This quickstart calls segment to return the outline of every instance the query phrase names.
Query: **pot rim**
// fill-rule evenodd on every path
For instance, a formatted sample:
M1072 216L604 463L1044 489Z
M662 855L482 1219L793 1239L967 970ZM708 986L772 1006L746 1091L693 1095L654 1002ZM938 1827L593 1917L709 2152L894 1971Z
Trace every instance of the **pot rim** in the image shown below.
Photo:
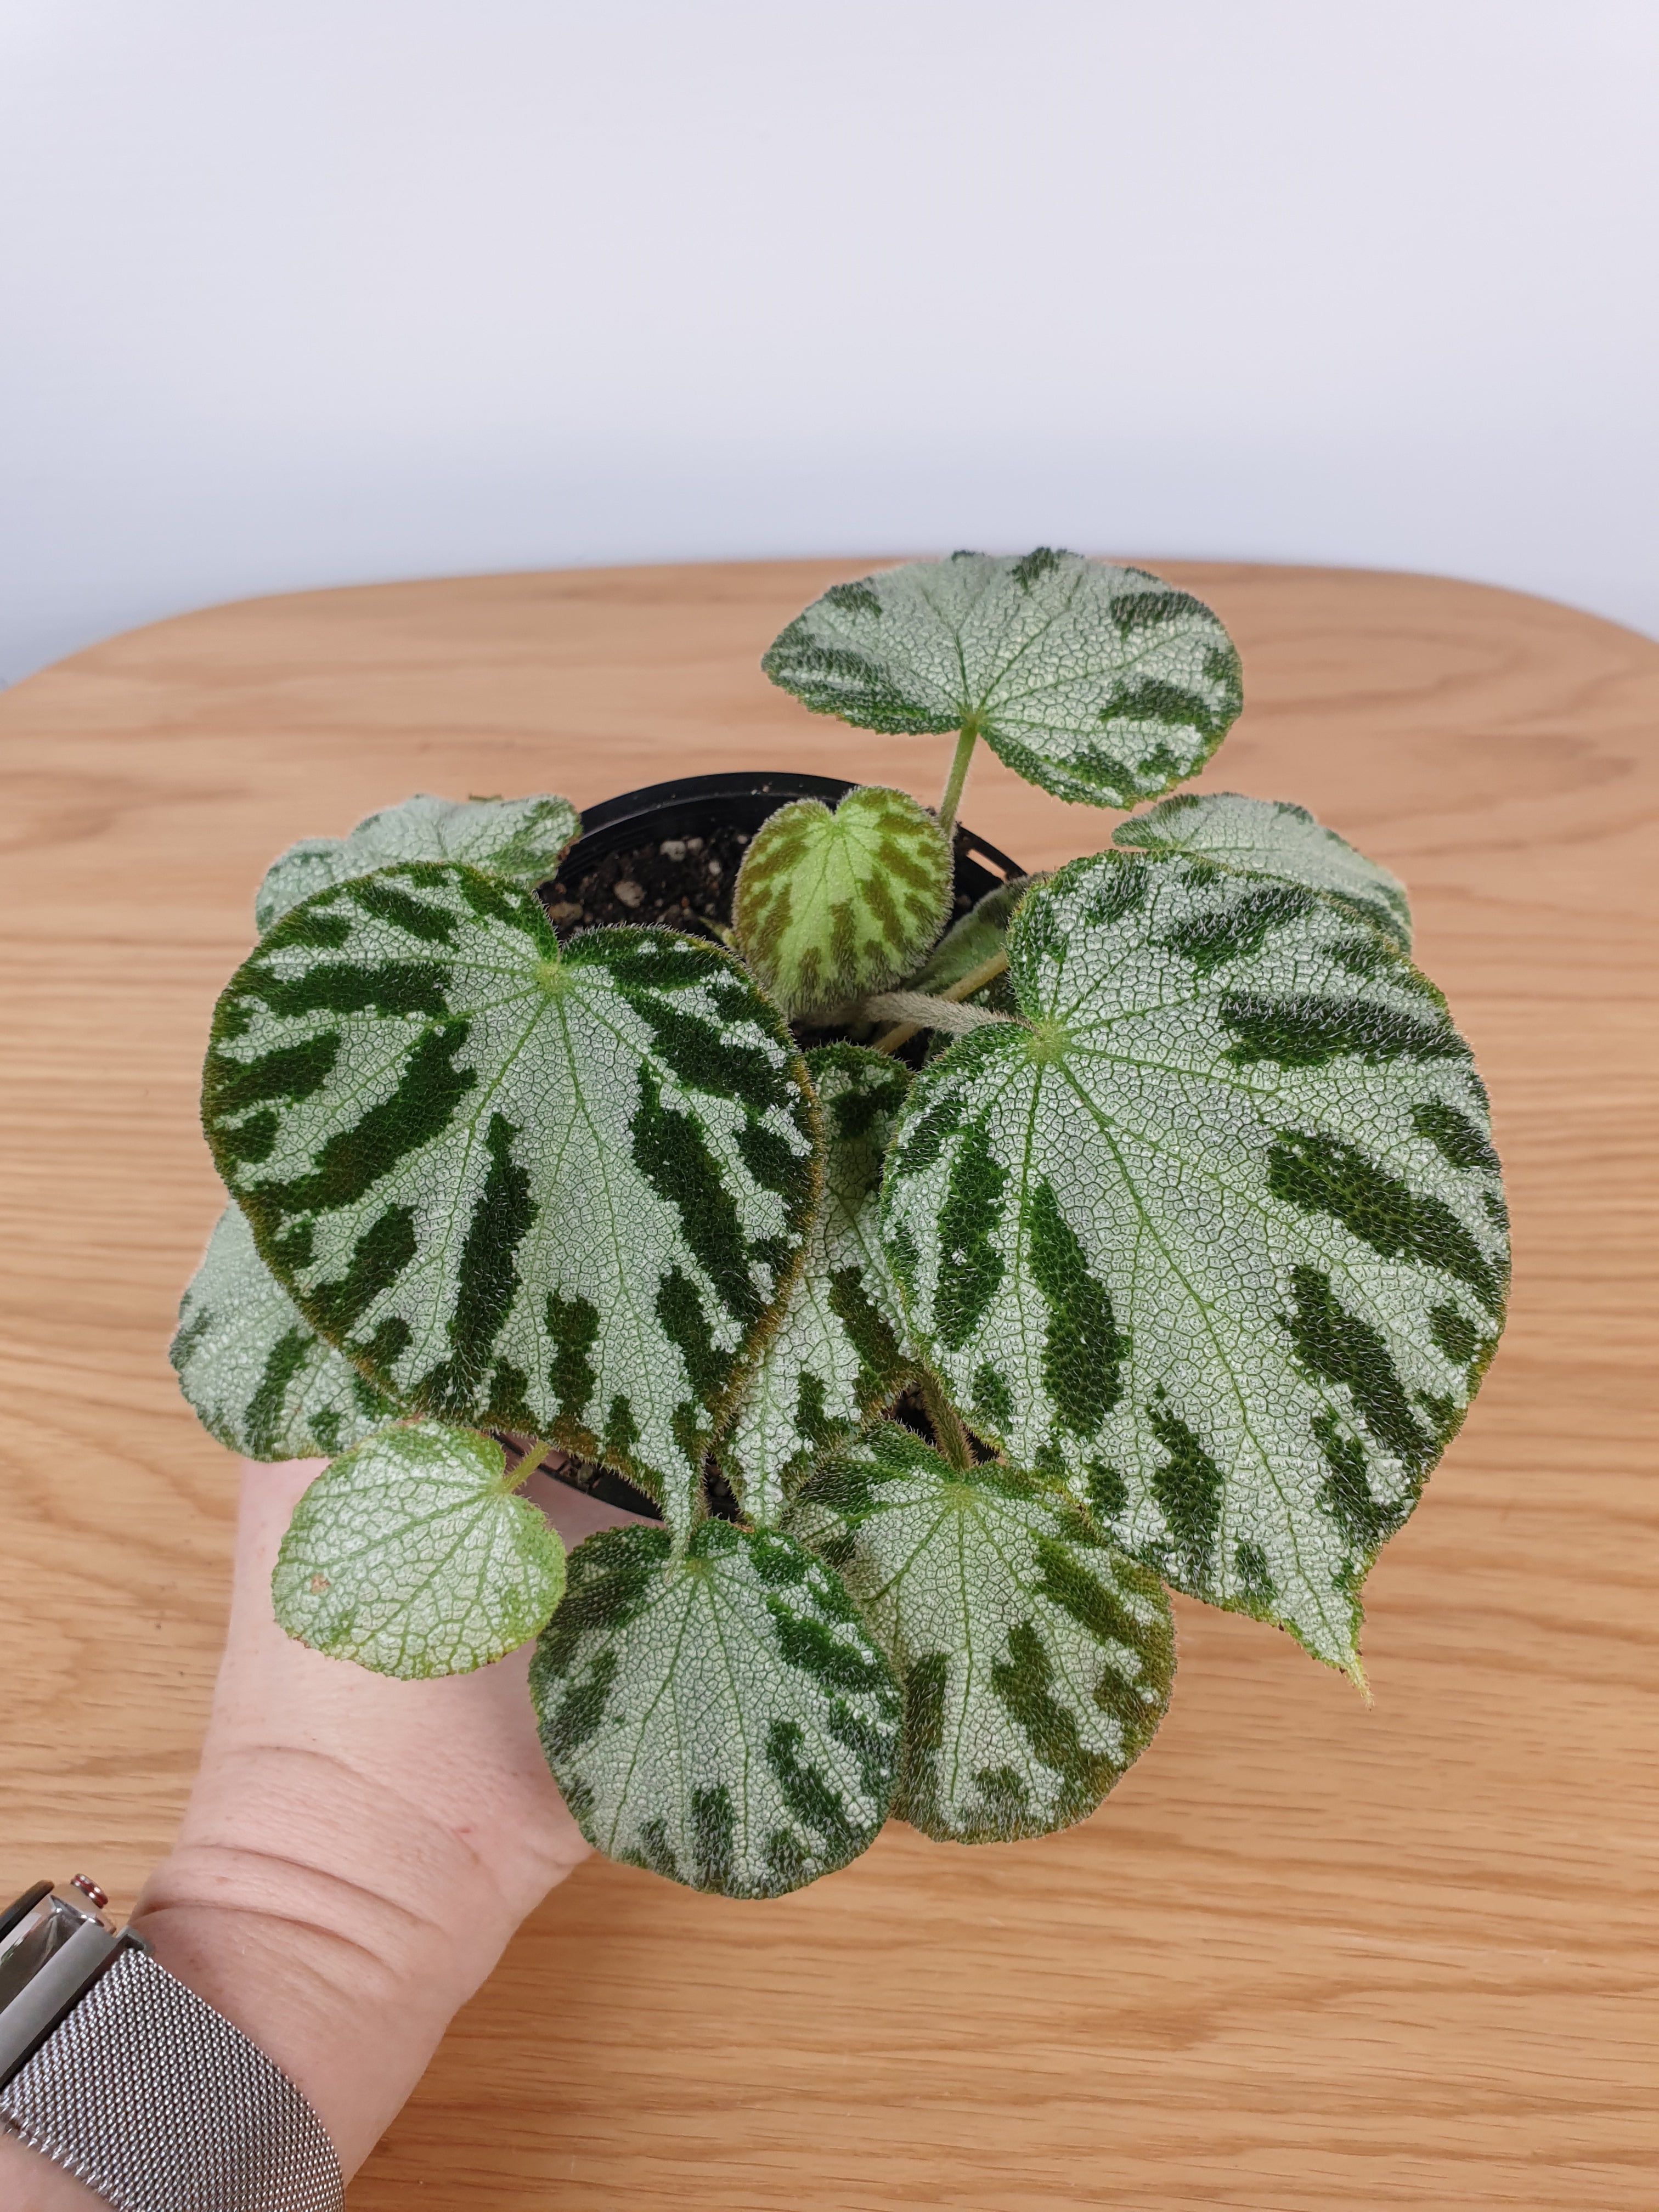
M585 847L587 858L599 860L639 840L628 836L636 824L654 821L672 834L679 824L675 817L701 814L720 799L738 802L732 811L740 819L751 817L756 826L780 806L806 797L836 802L859 787L854 781L781 769L723 771L670 779L618 794L583 811L581 835L563 854L558 872L562 875ZM987 878L983 890L1028 872L1006 854L958 821L955 833L957 867L960 874L964 864Z

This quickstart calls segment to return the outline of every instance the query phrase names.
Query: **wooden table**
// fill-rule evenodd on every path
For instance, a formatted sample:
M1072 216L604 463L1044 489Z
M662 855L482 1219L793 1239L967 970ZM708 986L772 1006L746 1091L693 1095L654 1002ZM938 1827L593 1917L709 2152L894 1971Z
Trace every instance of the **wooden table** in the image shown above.
M1243 645L1249 708L1209 783L1301 799L1409 880L1424 966L1444 986L1490 1082L1514 1200L1518 1275L1510 1336L1462 1436L1369 1586L1371 1709L1267 1628L1178 1601L1182 1674L1162 1737L1095 1819L1042 1843L963 1851L893 1826L850 1871L769 1905L710 1899L604 1863L587 1865L530 1923L352 2191L353 2209L872 2212L872 2208L1528 2207L1576 2212L1659 2204L1654 1858L1659 1828L1654 1437L1659 932L1659 646L1559 605L1411 575L1169 564L1218 608ZM791 612L856 563L799 562L507 576L325 592L222 607L115 639L0 697L3 1248L3 1884L88 1864L125 1906L172 1832L191 1771L223 1619L233 1470L179 1401L165 1358L173 1307L221 1199L195 1121L198 1064L213 997L251 941L251 896L272 852L408 793L562 789L581 804L678 770L787 763L938 791L949 740L878 738L811 717L760 676L757 656ZM965 818L1033 866L1104 843L1114 817L1048 799L981 761Z

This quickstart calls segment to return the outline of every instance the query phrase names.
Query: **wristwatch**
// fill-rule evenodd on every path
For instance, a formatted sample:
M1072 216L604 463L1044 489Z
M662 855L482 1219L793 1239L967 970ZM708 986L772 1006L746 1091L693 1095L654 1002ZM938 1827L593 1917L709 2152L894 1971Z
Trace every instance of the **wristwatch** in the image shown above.
M222 2015L156 1961L140 1936L116 1932L101 1915L107 1900L95 1882L77 1875L67 1896L42 1881L0 1912L0 2123L124 2212L343 2212L343 2183L331 2143L311 2106L284 2074Z

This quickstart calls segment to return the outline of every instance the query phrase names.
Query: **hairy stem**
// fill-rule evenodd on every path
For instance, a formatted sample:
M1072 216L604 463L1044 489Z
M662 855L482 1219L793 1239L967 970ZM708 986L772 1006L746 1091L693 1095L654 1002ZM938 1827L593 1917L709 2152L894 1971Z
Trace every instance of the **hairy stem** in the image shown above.
M960 732L939 807L939 821L947 837L952 834L957 809L979 733L976 717L969 714Z
M974 1456L964 1425L938 1381L930 1375L923 1375L920 1387L924 1409L943 1455L955 1469L968 1469L974 1464Z
M964 1001L1005 970L1010 965L1006 948L989 957L936 997L942 1005ZM927 1024L921 1019L902 1021L874 1041L873 1050L892 1054Z
M510 1491L517 1490L541 1468L543 1462L556 1448L534 1436L524 1438L521 1456L515 1464L506 1470L503 1479L506 1487Z
M894 1020L935 1029L956 1036L989 1023L1006 1023L1010 1016L925 993L895 990L872 994L859 1003L860 1017L871 1020Z

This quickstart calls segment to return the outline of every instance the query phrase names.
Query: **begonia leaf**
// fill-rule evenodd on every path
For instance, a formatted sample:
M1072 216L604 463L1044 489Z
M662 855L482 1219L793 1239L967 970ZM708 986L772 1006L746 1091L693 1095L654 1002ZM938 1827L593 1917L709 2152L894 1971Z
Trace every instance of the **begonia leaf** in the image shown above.
M736 1897L775 1897L848 1863L872 1842L888 1811L896 1759L900 1699L889 1670L833 1571L789 1537L709 1519L697 1524L683 1558L675 1559L667 1531L639 1527L592 1536L571 1555L568 1593L532 1657L530 1686L553 1777L589 1842L608 1855L702 1889Z
M1199 599L1143 570L1091 562L1074 554L1041 549L1018 559L960 551L942 562L915 562L830 588L783 630L762 661L766 673L815 711L832 713L860 726L893 733L974 730L1015 773L1070 801L1127 807L1194 773L1214 750L1243 704L1239 657L1220 622Z
M503 1449L494 1439L424 1420L387 1427L356 1444L320 1474L301 1498L280 1549L271 1585L277 1620L289 1635L322 1652L405 1680L465 1673L498 1659L538 1634L557 1606L565 1587L565 1553L558 1535L536 1506L513 1494L522 1469L507 1470Z
M1410 952L1412 939L1411 915L1406 890L1399 879L1294 803L1259 799L1231 793L1177 793L1119 824L1112 838L1115 846L1155 853L1179 853L1308 885L1339 900Z
M535 897L453 863L398 865L314 894L274 926L222 995L204 1079L204 1120L221 1171L252 1224L258 1250L312 1325L404 1405L470 1425L533 1435L615 1468L658 1500L677 1528L688 1527L707 1447L744 1364L787 1297L817 1192L817 1115L805 1070L781 1021L736 961L718 947L658 930L594 929L561 948Z
M1110 1548L1075 1502L998 1462L956 1469L908 1428L882 1422L842 1448L811 1476L789 1512L788 1527L836 1565L905 1691L904 1738L894 1813L937 1838L965 1843L1012 1840L1071 1825L1090 1813L1152 1738L1168 1702L1175 1663L1169 1601L1158 1576Z
M905 793L863 787L848 793L832 811L817 799L802 799L781 807L764 822L746 850L735 889L732 920L736 940L754 974L793 1019L823 1017L897 980L919 961L938 935L949 911L952 876L950 843L935 817Z
M1508 1271L1506 1218L1483 1088L1438 993L1380 933L1321 893L1185 858L1111 853L1074 863L1025 898L1008 934L1017 1024L988 1024L930 1064L912 1087L886 1174L882 1225L917 1346L977 1429L1018 1464L1066 1479L1120 1546L1195 1595L1282 1623L1320 1657L1356 1672L1359 1585L1382 1540L1403 1522L1484 1373L1503 1320Z
M987 893L945 933L917 973L907 980L906 988L921 993L941 995L1004 950L1008 924L1025 893L1039 878L1019 876Z
M202 1262L184 1295L170 1357L185 1397L210 1433L228 1448L261 1462L335 1455L394 1417L400 1407L312 1328L258 1254L246 1218L234 1203L225 1209L213 1231Z
M368 816L344 837L308 837L289 848L269 866L256 898L256 926L262 934L301 899L334 884L398 861L451 860L467 863L495 878L529 889L556 873L560 858L580 830L580 817L570 802L556 795L537 794L514 799L453 800L422 793Z

